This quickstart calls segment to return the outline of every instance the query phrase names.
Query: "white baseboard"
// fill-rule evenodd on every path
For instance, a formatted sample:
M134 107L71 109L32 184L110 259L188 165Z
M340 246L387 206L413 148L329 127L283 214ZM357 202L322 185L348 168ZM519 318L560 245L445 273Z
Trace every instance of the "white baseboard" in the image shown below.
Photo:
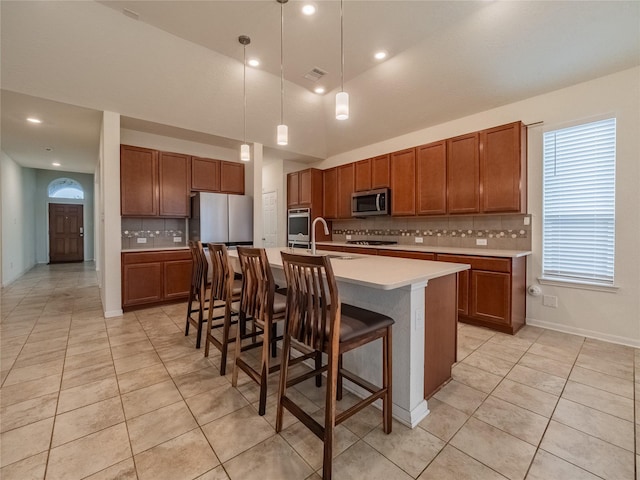
M635 340L624 337L618 336L576 327L568 326L546 321L529 318L526 318L526 324L529 325L557 331L565 333L573 334L604 341L633 347L640 348L640 340Z
M121 309L117 309L119 310L104 311L104 318L108 318L122 316L123 314L123 310Z

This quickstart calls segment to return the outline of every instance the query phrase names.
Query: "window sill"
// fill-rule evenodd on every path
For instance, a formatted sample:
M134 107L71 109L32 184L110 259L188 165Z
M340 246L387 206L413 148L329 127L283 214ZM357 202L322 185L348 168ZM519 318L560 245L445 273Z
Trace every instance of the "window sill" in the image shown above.
M613 285L608 285L591 282L563 279L544 277L538 277L538 283L545 285L549 285L563 287L582 289L595 291L599 291L613 293L617 293L620 287Z

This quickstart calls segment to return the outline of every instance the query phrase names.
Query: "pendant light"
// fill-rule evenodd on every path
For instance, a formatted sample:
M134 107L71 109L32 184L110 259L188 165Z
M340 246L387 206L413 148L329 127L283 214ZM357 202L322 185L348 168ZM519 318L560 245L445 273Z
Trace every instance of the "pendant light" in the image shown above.
M250 147L246 141L246 66L247 62L246 57L246 46L251 43L250 36L242 35L238 37L239 43L243 45L243 126L244 130L243 139L243 143L240 149L240 160L248 163L251 159L250 154Z
M340 20L341 24L340 27L341 37L340 41L341 45L341 91L336 94L336 120L347 120L349 117L349 97L348 93L344 91L344 35L343 6L343 0L340 1Z
M284 5L289 0L275 0L280 3L281 11L280 47L281 61L280 67L281 73L281 110L280 123L277 127L277 145L288 145L288 128L286 124L284 124L284 85L283 62L283 41L284 19L283 9Z

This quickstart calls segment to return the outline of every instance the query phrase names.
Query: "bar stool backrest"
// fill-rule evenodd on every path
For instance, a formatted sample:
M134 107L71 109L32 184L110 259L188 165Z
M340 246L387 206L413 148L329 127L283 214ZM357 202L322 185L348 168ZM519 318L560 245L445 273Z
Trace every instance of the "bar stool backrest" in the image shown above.
M207 285L208 277L208 264L202 243L201 241L197 241L195 247L195 253L197 261L198 267L198 273L199 275L198 280L198 284L200 288Z
M287 285L286 333L299 342L315 350L323 351L329 346L336 351L339 342L340 322L340 301L335 279L329 257L322 256L297 255L281 252Z
M197 244L193 241L189 241L189 244L188 244L192 260L192 267L191 286L193 292L198 292L200 287L201 281L200 265L198 257L197 248Z
M240 304L240 310L248 316L259 320L266 321L267 317L273 309L273 304L275 292L275 283L267 257L265 249L261 248L239 247L238 252L243 278L242 294Z
M234 276L233 268L229 261L227 249L224 244L219 244L209 243L208 248L212 264L213 273L212 278L212 296L217 300L225 301L232 296L232 287Z

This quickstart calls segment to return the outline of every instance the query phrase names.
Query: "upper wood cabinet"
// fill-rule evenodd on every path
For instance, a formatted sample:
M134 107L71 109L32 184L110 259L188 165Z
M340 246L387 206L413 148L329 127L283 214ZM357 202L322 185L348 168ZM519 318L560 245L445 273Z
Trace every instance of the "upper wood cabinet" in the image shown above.
M447 201L449 213L464 213L468 214L480 212L480 186L479 163L479 133L475 132L447 140Z
M121 145L120 171L121 175L121 216L158 216L157 172L158 168L158 152L154 150L126 145Z
M331 168L323 171L323 198L324 214L327 219L334 219L338 218L338 202L337 171L337 167Z
M356 192L371 190L371 159L367 159L361 161L355 162L355 168L354 176L355 174L354 187Z
M193 191L220 192L220 165L221 161L213 159L195 157L191 157L191 190Z
M481 209L484 213L502 212L509 212L526 213L526 194L527 172L526 157L527 133L526 128L520 121L509 124L481 131L480 136L480 179L482 204Z
M287 204L289 208L304 207L311 208L316 216L322 216L323 208L323 171L316 169L308 169L287 174Z
M355 169L354 175L355 175L354 187L356 192L370 190L378 188L385 188L390 186L389 169L389 155L385 154L380 156L360 161L354 163Z
M416 215L415 176L415 149L411 148L403 151L395 152L390 154L391 192L391 209L392 215Z
M133 146L121 145L121 215L126 216L146 216L189 217L189 194L190 160L186 155L163 152Z
M354 191L354 183L355 169L353 163L337 166L337 179L338 193L337 197L338 203L338 218L344 219L352 217L352 195Z
M159 216L174 217L188 217L190 213L189 189L190 183L190 157L186 155L173 153L160 152L158 158L159 211Z
M384 155L378 156L371 159L371 189L382 188L388 188L390 185L390 157L388 153Z
M245 190L244 186L245 184L245 180L244 176L245 170L244 164L236 162L221 161L220 166L220 193L240 194L244 194Z
M416 147L416 212L418 215L441 214L447 213L447 173L446 140Z

